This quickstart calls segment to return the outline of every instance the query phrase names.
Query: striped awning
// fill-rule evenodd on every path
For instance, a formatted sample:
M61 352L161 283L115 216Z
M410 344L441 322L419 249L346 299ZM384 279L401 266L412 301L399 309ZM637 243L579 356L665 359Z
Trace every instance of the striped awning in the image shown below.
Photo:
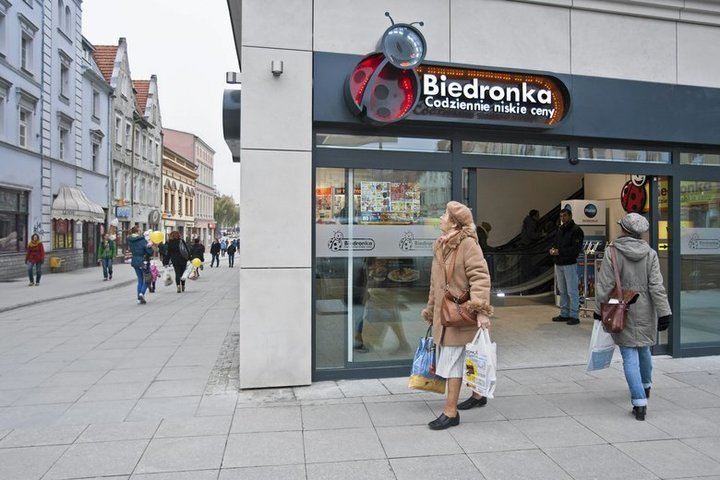
M103 208L89 199L83 191L75 187L61 186L57 196L53 202L51 214L53 219L60 219L102 223L105 219L105 214Z

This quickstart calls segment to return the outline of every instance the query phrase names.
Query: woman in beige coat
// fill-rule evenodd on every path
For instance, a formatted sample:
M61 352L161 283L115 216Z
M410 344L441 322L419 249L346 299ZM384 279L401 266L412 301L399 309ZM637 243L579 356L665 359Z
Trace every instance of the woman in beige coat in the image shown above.
M435 430L442 430L459 424L459 415L458 411L485 405L488 399L475 394L458 405L464 367L465 344L472 341L479 328L489 328L492 309L490 302L490 277L486 260L479 245L472 214L468 207L458 202L452 201L447 204L445 213L440 218L440 228L443 233L433 246L434 257L432 266L429 297L427 306L422 313L423 318L432 325L432 333L438 348L436 374L447 379L447 398L443 412L437 419L430 422L429 427ZM470 311L476 314L477 326L458 328L441 326L441 305L447 287L453 295L460 296L462 292L469 289L470 299L466 305ZM446 280L447 271L452 271L452 277ZM455 267L451 268L450 263L454 263Z

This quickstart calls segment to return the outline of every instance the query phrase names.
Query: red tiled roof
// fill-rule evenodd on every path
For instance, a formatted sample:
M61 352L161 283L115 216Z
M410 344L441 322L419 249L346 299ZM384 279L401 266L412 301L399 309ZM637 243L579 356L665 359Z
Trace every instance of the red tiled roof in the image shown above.
M96 62L102 73L108 83L111 81L112 75L117 54L118 46L114 45L97 45L93 54Z
M144 116L146 107L150 81L148 80L133 80L133 85L136 91L136 107L139 113Z

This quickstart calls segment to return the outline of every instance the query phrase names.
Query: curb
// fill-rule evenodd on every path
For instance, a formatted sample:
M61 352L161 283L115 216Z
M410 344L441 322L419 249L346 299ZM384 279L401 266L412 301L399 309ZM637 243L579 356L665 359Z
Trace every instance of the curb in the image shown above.
M105 287L96 288L82 292L72 293L57 296L25 303L13 305L6 307L0 307L0 313L9 311L29 306L63 299L75 297L91 293L95 293L130 285L136 282L136 279L117 282Z

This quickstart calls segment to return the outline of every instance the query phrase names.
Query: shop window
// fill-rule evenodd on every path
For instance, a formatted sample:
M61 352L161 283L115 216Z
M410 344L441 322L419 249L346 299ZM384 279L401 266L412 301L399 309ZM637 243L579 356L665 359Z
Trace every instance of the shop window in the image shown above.
M581 160L591 160L608 161L627 162L656 163L669 164L671 160L670 152L619 149L590 147L578 147L578 158Z
M680 164L702 166L720 166L720 154L692 153L680 153Z
M316 134L316 147L321 148L356 149L367 150L431 152L449 153L451 149L451 141L444 139L432 139L422 138L400 137L368 136L337 134L321 134Z
M418 320L428 297L433 242L439 235L439 219L451 197L451 172L364 169L318 168L316 172L315 206L316 236L315 280L316 340L315 362L317 370L360 367L406 365L413 354L416 339L425 333L425 326Z
M563 146L528 144L499 143L497 142L484 142L462 141L462 151L467 154L488 155L517 156L523 156L566 159L568 155L567 147Z
M717 321L717 306L720 302L720 182L698 181L682 181L680 189L681 203L681 320L680 340L683 347L720 346L720 325Z
M28 192L5 188L0 188L0 254L21 252L25 250L28 227Z
M73 248L73 235L75 222L71 220L55 219L53 222L53 249L69 249Z

